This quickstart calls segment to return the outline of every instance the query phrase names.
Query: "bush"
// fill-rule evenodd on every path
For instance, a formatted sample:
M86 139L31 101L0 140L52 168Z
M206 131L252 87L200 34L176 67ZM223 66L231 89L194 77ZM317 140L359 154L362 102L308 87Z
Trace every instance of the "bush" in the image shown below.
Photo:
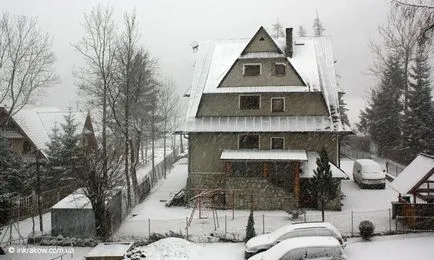
M249 216L247 225L246 230L245 242L246 242L251 238L255 237L256 235L256 233L254 227L253 209L251 209L250 214Z
M146 244L149 244L165 238L171 237L184 238L186 238L185 237L180 230L178 233L173 231L169 231L164 234L155 233L151 233L151 234L146 242Z
M372 236L375 228L373 223L372 222L368 220L363 220L365 221L361 221L359 225L359 229L361 237L366 240L370 240L370 239Z

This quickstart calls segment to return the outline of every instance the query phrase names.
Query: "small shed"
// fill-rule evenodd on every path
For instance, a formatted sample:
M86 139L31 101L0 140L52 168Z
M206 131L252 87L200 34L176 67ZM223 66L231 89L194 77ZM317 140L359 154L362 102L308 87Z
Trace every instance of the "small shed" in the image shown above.
M87 260L120 260L124 259L124 256L133 245L135 243L131 242L113 242L111 243L102 243L98 244L95 248L91 250L85 258Z
M80 188L60 201L51 208L51 219L52 235L54 236L61 235L67 237L95 237L95 221L93 209L89 199L84 195L84 191Z
M420 154L394 179L390 186L399 193L399 197L406 196L412 196L412 201L407 201L414 203L434 203L434 155Z

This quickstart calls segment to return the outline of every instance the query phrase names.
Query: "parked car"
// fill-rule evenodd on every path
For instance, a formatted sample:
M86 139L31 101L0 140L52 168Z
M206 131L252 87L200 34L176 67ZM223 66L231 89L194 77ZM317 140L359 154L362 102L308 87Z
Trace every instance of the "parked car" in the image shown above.
M245 258L248 258L258 253L266 250L270 248L280 242L287 239L292 238L298 237L317 236L329 236L333 237L337 239L342 246L344 242L342 236L338 229L331 224L327 222L310 222L308 223L298 223L286 225L268 234L265 234L254 237L247 241L245 249Z
M385 188L385 172L381 168L379 164L372 160L368 159L359 159L354 162L353 169L353 179L361 188L376 187L383 189Z
M340 243L335 237L326 237L322 236L320 237L302 237L292 238L285 240L265 251L252 256L249 260L289 260L310 259L333 260L343 260L347 259Z

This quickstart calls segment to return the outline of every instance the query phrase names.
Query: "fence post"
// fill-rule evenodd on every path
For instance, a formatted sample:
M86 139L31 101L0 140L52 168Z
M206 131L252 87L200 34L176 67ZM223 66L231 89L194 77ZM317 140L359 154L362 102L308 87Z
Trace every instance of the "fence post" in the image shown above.
M389 219L389 232L393 231L392 230L392 226L391 228L392 224L391 214L391 210L389 207L388 211Z
M354 225L353 220L354 222L353 216L353 214L354 216L353 211L351 211L351 236L353 237L354 236L353 227L354 226L353 223Z
M186 217L186 240L188 240L188 235L189 237L188 230L188 217Z
M151 232L151 228L150 224L151 222L149 217L148 220L148 233L150 238Z
M225 230L224 237L227 238L227 215L225 215Z
M265 216L263 213L262 218L263 230L263 234L265 234Z

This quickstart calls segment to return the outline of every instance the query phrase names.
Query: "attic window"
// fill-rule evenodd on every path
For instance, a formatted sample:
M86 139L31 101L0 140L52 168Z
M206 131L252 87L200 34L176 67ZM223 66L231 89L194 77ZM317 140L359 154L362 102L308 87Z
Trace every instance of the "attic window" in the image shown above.
M285 76L285 67L286 67L284 63L276 63L275 66L275 75L278 76Z
M264 41L265 40L264 37L262 37L258 40L260 41Z
M261 64L244 64L243 67L243 75L246 76L257 76L261 74Z

